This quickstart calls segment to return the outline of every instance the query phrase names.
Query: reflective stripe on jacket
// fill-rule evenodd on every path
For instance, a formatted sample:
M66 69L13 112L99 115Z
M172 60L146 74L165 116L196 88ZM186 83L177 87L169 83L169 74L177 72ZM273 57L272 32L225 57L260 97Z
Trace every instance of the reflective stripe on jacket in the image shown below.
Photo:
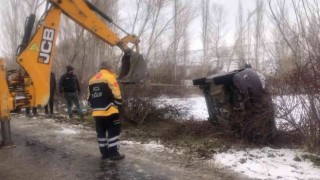
M118 108L122 103L120 89L116 79L116 75L113 73L107 70L101 70L100 72L96 74L93 78L90 79L89 84L89 95L88 100L93 111L92 116L108 116L112 114L119 113Z

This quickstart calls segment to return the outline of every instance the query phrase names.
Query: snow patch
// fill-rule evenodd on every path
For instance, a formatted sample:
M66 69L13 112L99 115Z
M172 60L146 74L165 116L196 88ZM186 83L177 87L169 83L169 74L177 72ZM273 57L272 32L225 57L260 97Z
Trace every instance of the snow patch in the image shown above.
M165 149L166 148L162 145L154 141L152 141L148 143L144 143L133 141L121 141L121 145L127 146L126 145L142 146L145 150L150 151L164 151Z
M47 123L54 123L55 122L54 119L45 119L43 120Z
M206 105L205 98L201 96L195 96L197 97L180 98L176 98L160 97L159 100L159 106L163 103L174 106L175 107L179 107L183 109L181 110L187 110L187 117L184 118L186 118L198 120L207 120L208 116L209 117Z
M160 150L164 150L165 149L163 145L156 143L158 142L152 141L146 144L142 144L145 149L149 149Z
M308 154L301 151L302 150L292 149L272 149L267 147L260 149L248 149L241 151L230 150L224 153L216 154L214 157L214 162L219 164L228 169L241 173L248 176L252 178L265 179L284 179L288 180L295 179L303 179L314 180L320 178L320 168L315 166L308 160L302 158L302 154Z
M298 124L302 121L304 121L303 117L304 118L308 116L308 112L305 110L310 108L310 103L307 96L305 95L287 95L285 96L277 96L273 97L273 101L277 110L277 116L276 120L277 126L278 128L283 129L283 127L287 127L284 129L293 130L294 128L289 122L288 124L288 120Z
M63 129L59 131L54 131L60 134L76 134L78 133L74 130L69 128L64 128L63 126Z

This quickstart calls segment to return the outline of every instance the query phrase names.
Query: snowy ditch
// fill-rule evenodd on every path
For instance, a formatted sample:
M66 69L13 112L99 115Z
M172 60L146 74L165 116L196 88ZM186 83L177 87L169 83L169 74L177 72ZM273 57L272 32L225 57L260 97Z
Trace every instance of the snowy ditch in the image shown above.
M222 153L215 154L213 159L209 160L208 162L219 166L223 169L230 170L240 173L247 176L251 178L267 180L272 179L281 179L290 180L303 179L314 180L319 179L320 175L320 168L313 165L313 163L309 160L304 158L305 155L311 155L308 153L306 153L298 149L274 149L267 147L262 148L248 149L242 151L232 150ZM176 152L167 148L158 142L152 141L148 143L144 143L133 141L121 141L121 146L137 146L141 147L145 150L151 152L161 152L165 151L170 152Z
M304 179L313 180L320 179L320 167L314 166L310 160L302 158L306 153L298 149L274 149L267 147L257 149L248 149L241 151L232 150L222 153L215 154L214 159L210 160L211 163L217 164L224 168L241 173L252 178L263 179L284 179L288 180L299 179ZM187 119L203 120L207 120L208 114L206 104L204 97L176 98L172 98L160 97L161 101L174 106L181 107L188 110ZM307 113L302 111L302 103L300 97L283 96L285 97L274 97L273 101L278 111L278 117L286 113L281 107L285 107L292 110L288 115L297 122L299 122L302 114ZM276 121L278 127L287 121L281 118L277 118Z

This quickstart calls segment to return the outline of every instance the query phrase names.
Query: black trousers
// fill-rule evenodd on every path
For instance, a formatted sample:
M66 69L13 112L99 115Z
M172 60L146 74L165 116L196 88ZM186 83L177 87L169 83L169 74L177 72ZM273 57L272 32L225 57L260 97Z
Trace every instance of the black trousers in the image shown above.
M54 110L53 106L54 98L54 93L50 93L49 101L47 105L45 107L45 113L48 114L49 114L48 107L49 105L50 110L50 114L53 115L54 113L53 108Z
M118 153L119 145L119 138L121 130L121 126L120 121L119 114L113 114L109 116L103 116L95 117L97 137L98 139L98 143L101 154L110 155L115 155Z
M32 110L33 115L36 115L37 113L37 108L35 107L33 107ZM26 115L30 115L30 110L31 108L30 107L26 107Z

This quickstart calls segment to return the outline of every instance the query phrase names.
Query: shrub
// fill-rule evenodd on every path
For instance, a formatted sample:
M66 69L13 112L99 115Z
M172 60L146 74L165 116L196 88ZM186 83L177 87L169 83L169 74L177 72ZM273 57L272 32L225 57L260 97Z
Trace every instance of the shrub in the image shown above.
M147 85L127 85L122 87L123 104L124 106L122 114L125 120L132 122L139 125L147 121L152 122L152 121L175 120L180 120L183 115L182 108L173 106L174 105L166 104L162 101L159 101L160 94L158 89L154 89Z
M290 73L279 76L275 79L279 79L279 81L273 81L273 88L274 92L277 96L275 99L277 106L277 116L281 122L280 127L288 131L295 131L302 137L304 145L306 146L308 150L315 152L320 152L320 81L320 62L316 61L314 62L310 62L305 65L301 66L297 66L295 70Z

